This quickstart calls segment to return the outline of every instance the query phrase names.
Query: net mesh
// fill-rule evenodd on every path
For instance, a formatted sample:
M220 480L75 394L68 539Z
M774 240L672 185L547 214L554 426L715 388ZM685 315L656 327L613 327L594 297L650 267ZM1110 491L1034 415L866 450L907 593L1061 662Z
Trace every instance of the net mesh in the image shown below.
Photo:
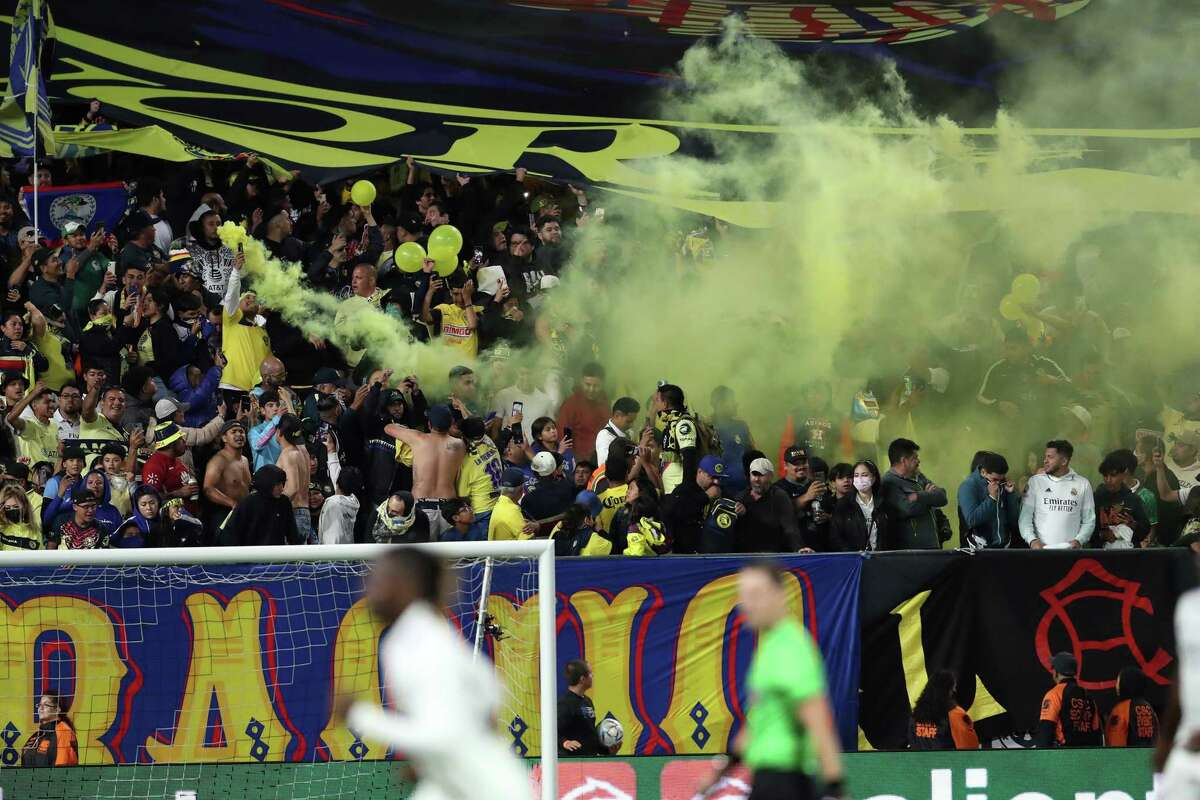
M350 693L388 703L380 687L377 647L382 628L367 611L361 594L369 563L353 561L217 566L187 565L0 569L0 757L3 767L14 767L31 758L30 736L39 737L35 714L38 699L48 691L62 696L77 739L80 770L0 769L0 785L5 797L70 798L191 798L246 796L259 800L407 795L410 785L385 745L365 740L331 719L331 697ZM537 560L477 558L452 561L456 585L447 611L451 619L482 659L492 660L505 690L498 724L519 755L539 756L538 607Z

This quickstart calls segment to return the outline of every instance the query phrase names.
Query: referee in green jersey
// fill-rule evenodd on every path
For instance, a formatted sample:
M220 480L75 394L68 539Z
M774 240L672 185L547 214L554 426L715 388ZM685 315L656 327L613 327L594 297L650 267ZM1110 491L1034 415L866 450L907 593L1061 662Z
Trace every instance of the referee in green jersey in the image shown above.
M747 624L759 634L758 645L746 680L750 698L747 720L734 743L731 761L714 774L713 784L739 758L752 771L753 787L749 800L807 800L844 797L843 772L839 745L826 692L823 663L813 639L789 609L784 571L772 563L758 562L742 568L739 578L739 604Z

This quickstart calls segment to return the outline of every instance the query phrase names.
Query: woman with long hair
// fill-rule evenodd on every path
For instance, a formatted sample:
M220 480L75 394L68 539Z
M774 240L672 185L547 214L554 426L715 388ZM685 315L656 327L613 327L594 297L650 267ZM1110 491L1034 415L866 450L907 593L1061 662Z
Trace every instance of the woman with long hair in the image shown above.
M52 691L46 691L41 695L37 708L37 718L38 728L29 738L22 749L21 766L33 767L46 766L74 766L78 764L78 746L74 726L66 714L66 709L60 695Z
M37 550L43 548L43 539L40 526L34 519L31 505L26 493L16 486L10 484L0 488L0 514L4 515L0 521L0 550Z
M891 520L886 510L880 491L881 475L876 465L870 461L858 461L852 468L853 491L839 499L833 511L829 534L831 552L854 552L882 550L888 549L890 536Z
M920 750L979 749L979 741L970 718L957 702L956 693L956 677L948 670L938 670L931 675L925 688L917 699L909 726L908 742L911 749Z

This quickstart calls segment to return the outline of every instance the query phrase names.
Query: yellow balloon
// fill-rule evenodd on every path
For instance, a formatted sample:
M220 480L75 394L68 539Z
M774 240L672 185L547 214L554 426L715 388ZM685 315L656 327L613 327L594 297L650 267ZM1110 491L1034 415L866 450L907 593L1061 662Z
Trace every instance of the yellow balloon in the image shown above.
M414 273L421 270L426 254L421 245L416 242L405 242L396 248L394 259L396 265L402 272Z
M352 185L351 192L351 198L354 204L360 206L369 205L375 200L377 192L374 184L366 180L359 180Z
M1017 320L1025 315L1020 303L1014 295L1010 294L1005 296L1001 301L999 305L999 311L1002 317L1008 320Z
M451 251L456 257L461 250L464 239L458 229L450 225L440 225L431 232L427 245L430 252L441 251Z
M435 255L431 254L436 263L436 271L439 276L446 277L455 272L459 265L458 257L456 253L448 253L444 251L440 251Z
M1036 300L1040 293L1040 281L1037 276L1029 273L1024 273L1014 277L1011 287L1011 296L1015 297L1020 303L1030 303Z

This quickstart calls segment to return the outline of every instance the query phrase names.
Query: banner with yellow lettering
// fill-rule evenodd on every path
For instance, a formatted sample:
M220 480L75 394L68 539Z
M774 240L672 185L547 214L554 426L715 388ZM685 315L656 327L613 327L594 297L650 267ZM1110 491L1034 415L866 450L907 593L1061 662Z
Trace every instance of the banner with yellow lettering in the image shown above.
M248 566L0 570L0 765L19 764L21 747L36 728L37 697L50 690L61 695L76 731L82 764L285 762L392 758L387 749L331 721L331 697L356 693L386 703L379 687L378 642L383 631L362 603L363 564L279 564ZM624 754L723 753L743 718L747 699L741 686L755 643L736 610L736 575L743 558L666 558L559 561L557 631L559 668L572 658L587 658L594 668L596 714L620 718L626 732ZM827 661L830 692L843 738L852 743L857 724L859 556L799 556L785 561L793 609L816 638ZM497 565L491 580L485 646L509 690L498 720L520 754L538 755L537 584L528 564ZM472 638L481 566L462 568L453 621Z

